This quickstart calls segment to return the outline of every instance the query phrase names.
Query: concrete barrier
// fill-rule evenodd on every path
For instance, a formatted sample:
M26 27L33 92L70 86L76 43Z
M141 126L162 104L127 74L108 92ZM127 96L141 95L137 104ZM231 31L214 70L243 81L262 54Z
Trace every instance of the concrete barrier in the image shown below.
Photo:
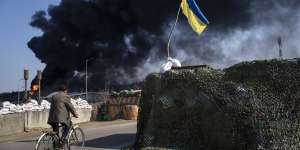
M25 112L25 129L26 131L31 129L38 128L50 128L50 125L47 124L49 114L49 110L44 110L46 111L29 111Z
M92 109L80 109L76 110L79 116L79 118L72 118L72 122L75 124L80 123L89 122L91 119L92 113Z
M0 115L0 136L2 136L14 134L24 132L24 128L25 116L24 114L26 113L16 113L14 114Z
M42 128L50 128L50 127L47 123L49 114L49 110L45 110L43 111L30 111L19 113L10 114L4 115L0 115L0 136L2 136L14 134L19 133L33 129ZM80 123L89 122L91 118L92 109L76 109L77 113L79 114L79 118L72 118L73 123L78 124L76 123Z
M48 123L47 124L49 114L49 110L45 111L33 112L29 111L25 113L25 129L27 130L39 128L50 128L50 124L49 126ZM79 114L79 118L72 118L72 122L76 124L77 123L89 122L91 118L91 115L92 109L78 109L75 111Z

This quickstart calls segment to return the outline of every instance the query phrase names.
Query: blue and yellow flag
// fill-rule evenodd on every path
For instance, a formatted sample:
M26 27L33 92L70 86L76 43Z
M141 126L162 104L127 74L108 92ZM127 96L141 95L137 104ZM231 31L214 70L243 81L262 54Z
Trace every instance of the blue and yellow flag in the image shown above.
M203 32L206 27L209 23L209 22L205 16L203 14L200 9L197 5L195 1L193 0L182 0L181 7L183 13L187 18L190 25L193 29L193 30L199 34Z

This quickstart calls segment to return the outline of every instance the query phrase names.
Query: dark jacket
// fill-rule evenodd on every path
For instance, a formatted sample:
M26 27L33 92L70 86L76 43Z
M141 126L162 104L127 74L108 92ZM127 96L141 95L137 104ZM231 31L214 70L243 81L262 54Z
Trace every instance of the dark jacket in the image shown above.
M62 92L57 92L56 94L49 98L49 101L51 104L48 121L49 124L56 123L65 123L66 125L70 125L70 119L71 121L70 114L71 112L73 116L78 117L78 116L73 105L71 103L70 98L66 93Z

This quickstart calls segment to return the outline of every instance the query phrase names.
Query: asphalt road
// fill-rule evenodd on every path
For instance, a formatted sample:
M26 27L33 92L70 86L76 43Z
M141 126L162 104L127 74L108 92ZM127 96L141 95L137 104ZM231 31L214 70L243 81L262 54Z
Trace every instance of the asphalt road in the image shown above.
M130 121L116 121L112 122L108 122L104 123L95 122L84 124L79 126L84 130L86 137L86 149L88 150L119 149L126 146L133 144L135 138L136 128L136 122ZM25 135L21 135L10 137L4 138L0 138L0 150L33 150L34 145L37 138L40 133L38 132L32 132Z

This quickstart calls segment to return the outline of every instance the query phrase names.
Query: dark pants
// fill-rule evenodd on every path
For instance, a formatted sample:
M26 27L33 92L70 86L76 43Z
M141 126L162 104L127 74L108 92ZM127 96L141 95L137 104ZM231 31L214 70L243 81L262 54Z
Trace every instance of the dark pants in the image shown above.
M59 134L60 136L59 131L59 124L63 125L62 126L62 134L61 138L64 139L65 139L69 131L70 127L70 126L64 123L53 123L49 124L51 125L54 132L56 132L59 137L60 137Z

